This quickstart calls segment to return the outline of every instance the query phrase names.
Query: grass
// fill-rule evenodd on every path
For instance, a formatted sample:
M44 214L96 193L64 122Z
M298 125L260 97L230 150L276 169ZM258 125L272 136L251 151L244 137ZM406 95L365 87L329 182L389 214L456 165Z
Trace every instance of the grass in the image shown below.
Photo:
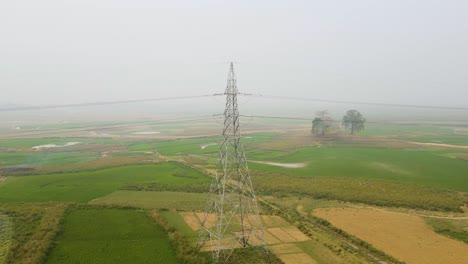
M360 135L373 136L391 136L406 135L423 134L446 133L453 133L454 130L451 128L434 125L410 125L412 124L404 125L386 125L370 124L366 124L364 130L359 133Z
M160 213L163 218L167 220L167 222L171 224L175 229L182 233L187 240L192 243L196 243L198 239L198 232L192 230L187 224L183 218L178 212L170 211L161 211Z
M0 213L0 263L5 263L7 259L7 255L9 250L12 243L13 229L13 225L11 219L6 215Z
M201 147L204 144L217 143L221 142L219 137L204 137L202 138L194 138L190 139L176 140L156 142L152 141L148 142L142 142L131 145L128 148L128 150L133 151L151 151L155 150L159 153L163 155L171 156L185 154L202 154L214 146L208 147L202 150Z
M17 204L13 205L9 204L0 204L0 211L10 219L12 230L10 243L10 248L5 263L43 263L46 257L46 253L52 244L53 239L56 235L58 231L60 222L67 205L58 203L42 203L40 204Z
M0 139L0 148L31 148L35 146L50 144L62 145L68 142L76 142L92 144L105 144L118 143L118 141L114 139L108 138L91 138L61 137L51 137L49 138L32 138L10 139Z
M135 191L119 190L100 198L95 199L90 203L94 204L117 205L130 206L150 209L157 208L161 209L163 208L177 210L183 210L187 211L194 210L203 210L207 196L206 194L196 193L174 192L164 192L142 191Z
M151 151L155 150L163 155L170 156L176 156L194 154L200 155L215 152L219 148L219 144L222 142L222 138L218 137L199 137L201 138L196 138L156 142L151 141L147 142L140 142L133 144L128 147L128 150L133 151ZM242 141L245 146L246 147L271 140L275 136L279 135L279 133L257 133L245 135ZM204 145L208 145L204 149L200 148Z
M355 202L383 206L399 206L432 210L449 211L461 211L460 207L468 200L467 196L454 191L449 191L427 186L412 184L407 184L378 180L363 179L312 177L297 177L292 180L290 176L263 172L252 172L253 178L253 183L258 193L265 194L273 194L280 197L292 194L319 199L325 199Z
M134 166L126 166L88 172L40 175L16 177L9 177L0 188L0 202L34 202L57 201L64 201L87 202L95 198L109 194L115 190L127 184L138 183L159 183L176 185L205 182L210 182L209 178L199 172L178 163L166 162L157 164ZM191 177L179 177L181 172L186 176Z
M177 263L174 250L170 245L167 234L160 226L156 225L144 211L134 210L104 209L78 209L70 212L65 218L62 232L56 240L56 245L51 252L49 257L46 263L58 263L62 264L71 263L172 263Z
M27 165L38 165L61 164L76 163L89 161L97 158L99 153L91 152L26 152L7 152L5 153L0 153L0 166Z
M122 152L112 153L109 155L116 157L123 157L140 156L150 156L154 155L152 153L148 153L139 151L140 152Z
M338 255L329 248L333 245L339 244L339 242L329 238L321 237L322 242L320 242L313 240L302 242L296 243L296 245L309 255L315 260L319 263L330 263L343 264L350 263L350 260L352 260L358 264L360 259L355 259L353 255L344 253L340 256ZM324 245L323 240L325 240L326 246Z
M305 168L290 169L269 165L253 163L249 164L252 169L260 171L285 174L293 176L322 177L334 177L360 179L376 179L404 183L415 183L466 192L468 191L468 163L462 160L441 156L438 151L391 149L376 148L318 147L309 147L300 149L290 155L271 159L271 161L289 163L304 162L308 164ZM249 158L255 160L255 156Z
M463 220L447 219L431 218L425 217L424 220L432 227L434 231L445 236L462 241L468 244L468 220Z

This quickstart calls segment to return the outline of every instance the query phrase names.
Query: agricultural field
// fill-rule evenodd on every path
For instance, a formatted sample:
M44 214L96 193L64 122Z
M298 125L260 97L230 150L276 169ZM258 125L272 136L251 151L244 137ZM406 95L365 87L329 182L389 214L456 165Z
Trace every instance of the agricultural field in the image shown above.
M468 245L435 233L424 221L421 217L407 214L371 209L341 208L314 209L313 214L329 221L335 226L369 243L399 259L409 263L419 263L423 264L438 263L465 263L468 258Z
M168 124L146 121L142 123L93 123L94 130L88 129L86 124L68 124L46 127L52 131L66 129L67 133L56 135L52 133L39 137L26 137L35 130L24 128L24 138L0 139L0 263L149 263L204 263L210 258L209 252L194 254L201 217L217 160L218 150L222 138L215 135L217 126L207 122L179 122ZM311 136L306 123L300 121L282 122L267 119L256 122L252 119L242 138L265 227L265 238L274 259L286 263L401 263L425 263L426 257L414 258L419 254L446 256L438 251L450 248L454 263L464 257L467 240L468 168L468 152L465 134L460 129L443 125L413 126L370 126L361 135L351 136L334 134L326 137ZM418 254L409 255L399 247L404 239ZM252 261L252 254L236 252L238 260ZM349 219L364 226L347 226L338 219ZM405 223L411 231L400 232L395 223ZM434 242L443 245L438 249L430 250ZM381 217L391 222L379 225ZM361 233L371 226L373 233ZM424 243L418 241L415 237L424 237Z
M56 239L55 245L51 252L46 263L167 263L178 263L174 251L171 246L166 232L160 227L154 224L145 211L133 210L105 209L90 209L79 209L70 211L65 217L61 233Z
M162 209L174 209L186 211L198 210L199 211L204 209L207 197L206 193L171 192L165 191L138 191L118 190L108 195L91 200L89 204L110 205L131 206L140 208L153 209L157 208Z
M209 179L201 173L186 166L176 163L167 162L157 164L137 166L126 166L89 172L71 173L40 175L16 177L7 178L2 186L0 186L0 202L48 202L52 201L69 202L88 202L101 196L107 195L118 189L126 184L151 183L171 184L172 185L196 183L209 181Z

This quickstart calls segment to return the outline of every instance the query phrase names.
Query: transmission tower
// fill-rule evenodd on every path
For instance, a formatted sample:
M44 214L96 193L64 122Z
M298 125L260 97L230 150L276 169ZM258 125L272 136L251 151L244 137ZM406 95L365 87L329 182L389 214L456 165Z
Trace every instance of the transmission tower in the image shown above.
M225 263L230 257L235 249L252 247L268 258L268 252L263 235L264 231L259 213L255 194L253 189L249 171L243 148L240 141L241 138L237 98L238 92L233 64L231 63L225 92L226 98L226 104L224 114L223 142L219 149L219 155L215 172L200 229L198 244L200 250L211 251L215 263Z

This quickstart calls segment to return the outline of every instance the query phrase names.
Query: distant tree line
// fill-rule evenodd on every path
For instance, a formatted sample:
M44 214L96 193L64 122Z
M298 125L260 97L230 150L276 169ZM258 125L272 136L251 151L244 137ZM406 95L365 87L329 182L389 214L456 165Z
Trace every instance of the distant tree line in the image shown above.
M316 117L312 121L312 125L311 134L317 136L323 136L327 135L331 133L335 130L338 130L332 124L337 122L332 119L327 110L321 110L316 113ZM348 110L342 119L342 125L344 129L349 131L350 134L354 135L354 134L363 130L366 120L360 112L356 110Z

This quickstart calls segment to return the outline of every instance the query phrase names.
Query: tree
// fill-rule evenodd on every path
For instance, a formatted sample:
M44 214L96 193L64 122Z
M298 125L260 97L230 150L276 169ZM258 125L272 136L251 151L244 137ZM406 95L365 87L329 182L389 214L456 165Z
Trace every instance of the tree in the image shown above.
M323 122L324 121L320 118L317 117L313 119L312 124L312 129L311 133L314 135L319 135L321 132L321 127Z
M366 120L359 111L355 110L348 110L343 118L342 123L345 128L350 130L350 134L355 134L353 133L358 132L364 129L364 124Z
M316 113L317 117L312 121L312 129L311 133L317 136L322 135L326 135L329 131L331 127L331 123L332 119L331 118L328 114L328 110L321 110L323 111L319 111Z

